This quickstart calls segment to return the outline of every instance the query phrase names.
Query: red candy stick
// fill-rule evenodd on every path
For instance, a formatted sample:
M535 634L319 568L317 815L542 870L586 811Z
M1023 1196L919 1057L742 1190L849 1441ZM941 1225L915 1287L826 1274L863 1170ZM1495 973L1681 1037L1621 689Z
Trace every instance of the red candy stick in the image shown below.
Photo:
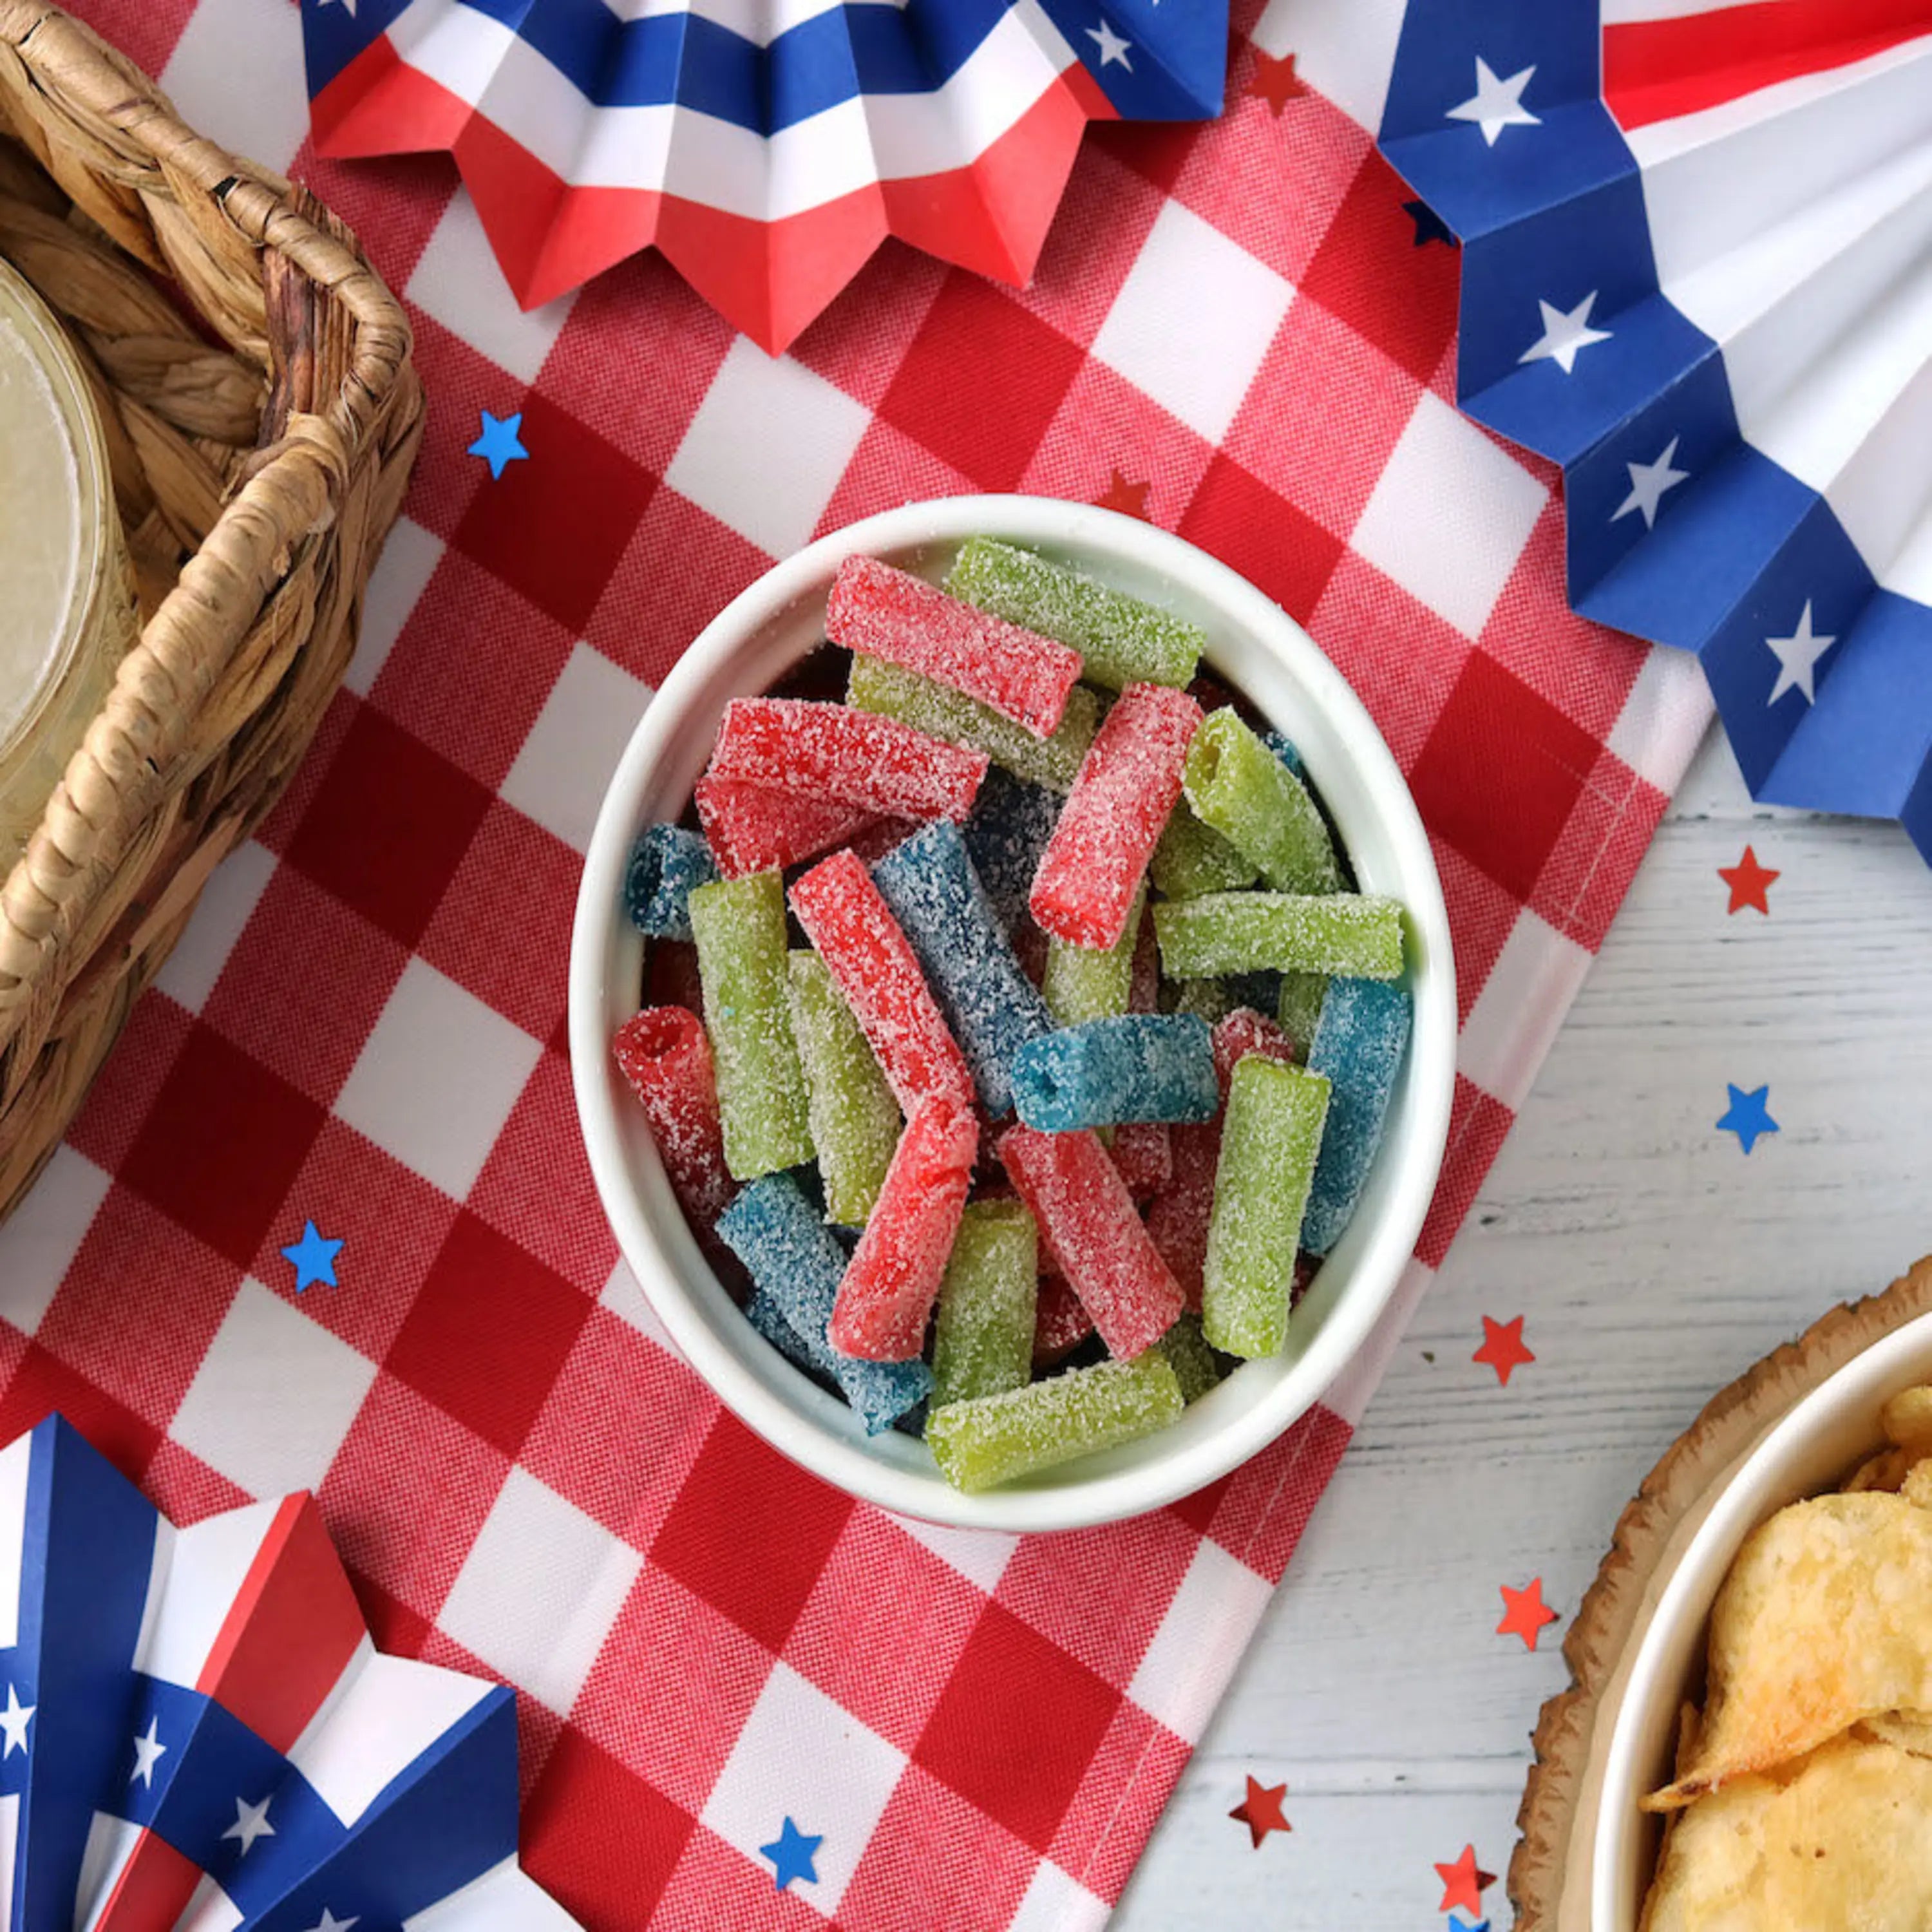
M726 707L706 776L718 780L742 780L881 814L923 820L967 818L990 761L985 753L955 746L889 717L861 712L838 704L758 698L732 700Z
M770 869L782 870L850 842L879 823L874 814L859 808L742 781L722 780L707 776L699 781L694 794L699 819L723 876L732 879Z
M844 1354L879 1361L909 1361L922 1353L927 1324L941 1282L970 1185L978 1141L978 1122L972 1110L944 1099L929 1098L915 1108L890 1161L876 1204L840 1283L827 1331L831 1346Z
M1040 1280L1036 1310L1036 1324L1032 1360L1035 1370L1057 1365L1095 1331L1093 1319L1067 1282L1058 1275L1046 1275Z
M673 1187L692 1220L708 1228L733 1197L734 1184L726 1168L711 1048L698 1016L680 1006L662 1006L640 1010L613 1036L613 1051L619 1067L642 1106Z
M1091 948L1110 948L1119 941L1156 843L1180 796L1186 750L1203 718L1199 706L1184 692L1150 684L1136 684L1124 691L1094 739L1040 861L1030 896L1030 909L1042 929L1071 944Z
M841 566L828 601L826 633L832 641L858 652L909 669L969 695L1043 739L1060 724L1069 694L1080 676L1082 658L1067 646L953 598L924 580L872 559L853 556Z
M1047 1134L1019 1125L1004 1135L998 1144L1006 1170L1114 1357L1124 1359L1140 1353L1166 1333L1184 1309L1183 1291L1148 1235L1122 1178L1096 1136L1090 1130Z
M824 860L794 883L788 894L793 910L847 1001L872 1047L901 1107L909 1118L920 1100L935 1094L970 1108L974 1090L966 1060L927 984L909 943L856 854L846 850Z
M1168 1126L1161 1122L1123 1123L1115 1128L1110 1153L1114 1163L1136 1201L1148 1199L1167 1187L1174 1177Z
M1242 1007L1232 1010L1215 1024L1212 1033L1212 1047L1216 1076L1224 1105L1234 1065L1249 1053L1258 1053L1270 1059L1292 1063L1294 1046L1287 1034L1274 1020L1252 1008Z

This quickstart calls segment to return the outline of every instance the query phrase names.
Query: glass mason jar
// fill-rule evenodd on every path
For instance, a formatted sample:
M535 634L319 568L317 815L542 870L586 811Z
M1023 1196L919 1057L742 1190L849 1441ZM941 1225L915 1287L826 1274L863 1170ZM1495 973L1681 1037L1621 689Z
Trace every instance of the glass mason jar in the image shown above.
M110 688L118 664L138 638L138 616L102 431L87 381L65 335L36 293L0 260L0 877L11 866L40 819L48 799Z

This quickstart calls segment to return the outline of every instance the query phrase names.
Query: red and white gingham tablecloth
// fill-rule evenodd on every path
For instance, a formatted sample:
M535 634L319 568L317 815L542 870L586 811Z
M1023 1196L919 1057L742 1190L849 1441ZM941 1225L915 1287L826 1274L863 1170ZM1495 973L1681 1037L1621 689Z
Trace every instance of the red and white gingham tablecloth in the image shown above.
M891 244L787 358L774 362L733 334L656 259L638 260L542 313L517 310L446 160L318 164L308 154L297 16L285 0L83 0L79 10L148 68L200 127L312 184L352 223L412 313L433 413L422 469L370 592L361 650L292 791L256 840L228 862L44 1180L0 1240L0 1438L59 1406L178 1519L313 1486L385 1648L502 1676L522 1690L527 1867L592 1930L790 1927L1087 1932L1105 1918L1289 1558L1405 1317L1442 1262L1708 715L1694 666L1580 622L1564 608L1553 472L1508 451L1451 406L1455 260L1417 232L1370 139L1382 7L1239 4L1228 114L1207 128L1114 128L1091 134L1033 289L1016 294ZM900 1522L818 1486L736 1425L668 1350L607 1232L580 1150L563 1046L567 934L580 862L604 778L656 684L703 622L776 556L886 504L940 493L1015 490L1134 502L1232 563L1304 622L1376 714L1432 830L1458 950L1462 1048L1447 1171L1397 1310L1340 1389L1265 1456L1204 1493L1133 1524L1051 1539L962 1534ZM280 1251L309 1220L344 1240L337 1286L297 1294ZM822 1840L815 1881L779 1893L758 1852L788 1816ZM529 456L495 482L472 457L479 409L520 416ZM1260 67L1289 52L1342 106Z

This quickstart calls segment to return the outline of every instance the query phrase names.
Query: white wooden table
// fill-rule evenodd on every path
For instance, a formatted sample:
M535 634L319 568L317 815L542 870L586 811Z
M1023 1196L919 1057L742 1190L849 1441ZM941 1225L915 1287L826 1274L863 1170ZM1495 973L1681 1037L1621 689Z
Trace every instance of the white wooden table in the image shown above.
M1123 1932L1443 1927L1434 1865L1473 1842L1485 1870L1504 1870L1537 1711L1567 1678L1558 1645L1625 1499L1709 1394L1835 1301L1880 1288L1932 1245L1932 1028L1924 1012L1932 940L1932 874L1898 828L1774 813L1752 807L1722 740L1713 737L1692 770L1430 1299L1424 1304L1312 1522L1253 1647L1158 1828L1113 1922ZM1537 1654L1496 1632L1504 1582L1519 1588L1538 1574L1564 1622L1546 1628ZM1268 1785L1286 1781L1291 1832L1251 1850L1246 1828L1226 1816L1250 1771ZM1472 1362L1483 1317L1521 1315L1536 1360L1500 1388L1492 1370ZM1734 1135L1714 1132L1730 1081L1748 1090L1766 1082L1779 1131L1745 1158ZM1730 914L1717 867L1735 865L1747 840L1781 877L1770 890L1771 915ZM1500 1882L1484 1898L1495 1932L1512 1919Z

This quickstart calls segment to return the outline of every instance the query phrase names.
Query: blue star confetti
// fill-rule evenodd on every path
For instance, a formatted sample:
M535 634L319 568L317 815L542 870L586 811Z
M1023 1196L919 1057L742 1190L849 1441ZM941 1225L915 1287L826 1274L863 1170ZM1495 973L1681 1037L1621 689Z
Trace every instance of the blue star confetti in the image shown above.
M1490 1922L1486 1920L1474 1923L1465 1921L1459 1917L1452 1916L1448 1922L1448 1932L1490 1932Z
M316 1283L333 1287L338 1285L334 1270L335 1258L346 1244L343 1238L328 1239L322 1236L313 1220L305 1220L302 1237L297 1244L283 1248L280 1252L296 1269L295 1290L298 1294Z
M1730 1104L1726 1112L1715 1124L1718 1130L1736 1133L1744 1154L1749 1155L1760 1137L1780 1131L1778 1123L1770 1116L1768 1108L1768 1084L1748 1093L1727 1082Z
M480 410L481 434L466 453L484 459L489 465L493 480L500 480L509 464L514 461L529 460L530 453L520 441L522 412L499 419L487 410Z
M802 1834L789 1815L784 1817L778 1840L759 1847L760 1856L772 1862L775 1868L775 1888L784 1892L796 1878L816 1883L817 1877L814 1862L824 1836Z
M1402 207L1413 223L1414 231L1412 246L1418 248L1432 242L1439 242L1454 249L1456 246L1454 236L1442 218L1426 202L1418 199L1406 202Z

